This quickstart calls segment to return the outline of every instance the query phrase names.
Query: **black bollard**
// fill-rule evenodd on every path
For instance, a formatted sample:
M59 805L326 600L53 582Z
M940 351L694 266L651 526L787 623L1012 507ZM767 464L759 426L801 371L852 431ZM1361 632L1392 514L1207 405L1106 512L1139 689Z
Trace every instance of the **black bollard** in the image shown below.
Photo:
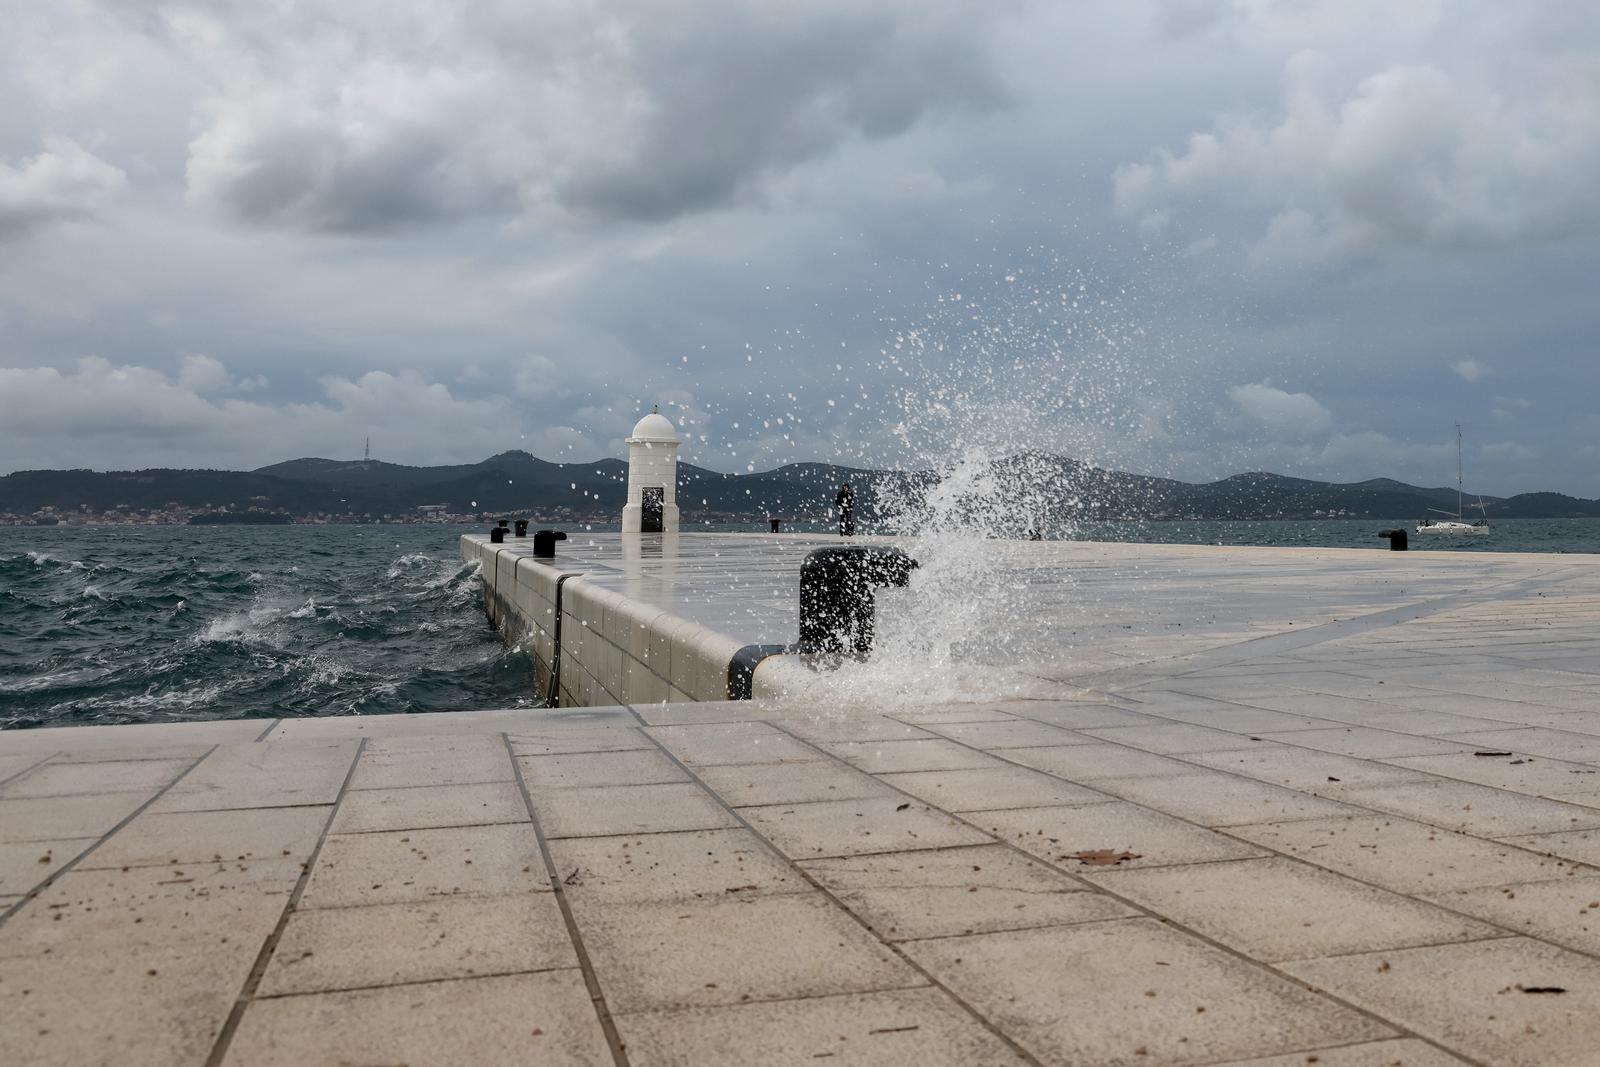
M781 532L781 518L769 518L770 533L777 533Z
M799 651L803 654L847 654L864 656L870 651L874 630L875 588L887 586L906 586L917 562L899 548L874 546L839 546L814 549L803 561L800 574Z
M492 544L501 544L505 542L506 529L502 526L496 526L490 530L490 540Z
M534 557L539 558L553 558L555 554L555 545L557 541L563 541L568 538L564 531L538 530L534 536Z
M514 521L515 533L516 538L525 538L527 535L527 531L529 524L529 520L523 519L519 519Z
M1408 551L1408 532L1402 528L1388 530L1380 531L1378 537L1390 540L1390 551Z

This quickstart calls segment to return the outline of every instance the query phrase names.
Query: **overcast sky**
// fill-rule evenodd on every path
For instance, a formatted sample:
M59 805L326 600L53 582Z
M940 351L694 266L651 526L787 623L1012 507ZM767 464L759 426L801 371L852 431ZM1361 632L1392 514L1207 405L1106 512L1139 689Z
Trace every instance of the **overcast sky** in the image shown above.
M1464 423L1469 490L1600 492L1600 4L1549 0L1122 0L1103 2L584 0L0 1L0 467L256 466L295 456L376 457L406 463L469 461L515 446L555 460L621 455L621 437L654 401L690 436L687 457L720 470L762 469L798 458L916 464L974 448L1043 447L1121 468L1198 480L1255 468L1342 481L1386 475L1433 486L1454 481L1454 422Z

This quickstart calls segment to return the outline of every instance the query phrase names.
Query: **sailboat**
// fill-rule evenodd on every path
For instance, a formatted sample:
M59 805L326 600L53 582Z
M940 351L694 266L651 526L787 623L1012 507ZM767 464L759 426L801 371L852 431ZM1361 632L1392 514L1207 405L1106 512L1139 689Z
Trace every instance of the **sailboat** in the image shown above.
M1458 536L1487 536L1491 533L1486 514L1486 508L1480 497L1477 505L1483 512L1483 517L1469 522L1464 517L1462 506L1462 436L1461 425L1457 423L1458 466L1457 489L1457 508L1453 514L1440 509L1428 508L1438 514L1452 516L1445 519L1424 518L1417 523L1416 532L1420 534Z

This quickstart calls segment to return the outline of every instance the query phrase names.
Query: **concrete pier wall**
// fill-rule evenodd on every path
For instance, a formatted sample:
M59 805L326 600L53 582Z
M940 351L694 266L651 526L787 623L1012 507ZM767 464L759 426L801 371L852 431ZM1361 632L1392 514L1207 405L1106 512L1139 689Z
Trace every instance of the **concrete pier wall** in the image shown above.
M527 648L535 662L535 682L541 697L550 694L553 673L561 707L584 707L730 699L730 671L742 644L734 639L640 599L632 598L585 578L592 568L581 561L533 558L531 539L514 539L498 546L482 535L464 535L459 543L462 560L479 563L487 615L508 641Z

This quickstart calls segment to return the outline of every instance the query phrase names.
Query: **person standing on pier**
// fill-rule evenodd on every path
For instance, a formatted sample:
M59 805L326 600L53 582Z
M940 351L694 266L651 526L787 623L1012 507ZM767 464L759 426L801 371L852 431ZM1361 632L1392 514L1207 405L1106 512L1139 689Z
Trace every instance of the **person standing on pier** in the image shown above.
M851 484L847 482L842 484L836 495L835 502L838 514L839 530L840 536L845 537L853 536L855 529L853 514L854 493Z

